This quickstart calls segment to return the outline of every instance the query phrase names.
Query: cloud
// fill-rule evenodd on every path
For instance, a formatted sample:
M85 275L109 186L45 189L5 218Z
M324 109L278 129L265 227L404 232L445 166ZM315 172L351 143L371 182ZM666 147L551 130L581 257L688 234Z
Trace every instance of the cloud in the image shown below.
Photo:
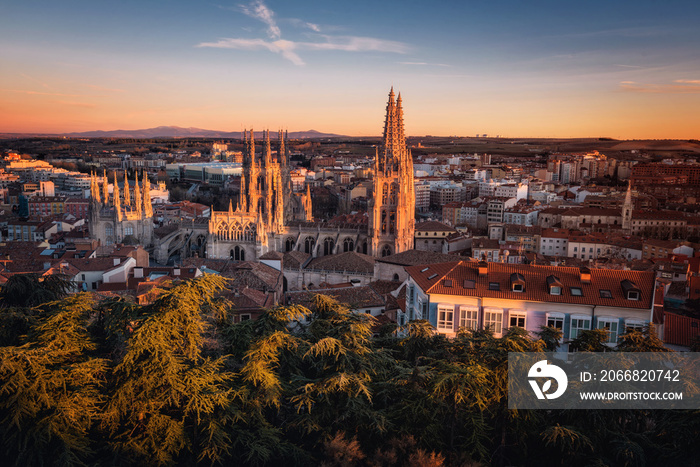
M624 81L620 82L620 89L627 92L660 94L687 94L700 93L700 80L676 80L673 82L679 84L649 84L637 83L633 81Z
M249 50L266 50L279 54L296 65L304 65L304 61L295 51L302 50L309 50L326 51L335 50L351 52L379 51L397 53L407 53L409 49L408 45L400 42L365 37L347 36L325 36L320 36L326 42L298 42L280 39L275 41L269 41L262 39L247 39L223 38L216 42L207 42L201 43L196 47L204 47Z
M274 12L270 9L260 0L256 0L247 5L239 5L243 13L251 17L259 20L266 24L268 28L268 34L271 39L277 39L281 38L281 29L278 27L274 18Z
M255 0L247 5L239 5L240 10L245 14L262 22L267 25L267 32L270 40L259 38L252 39L240 38L222 38L215 42L201 42L195 47L202 47L247 50L267 50L280 55L298 66L306 64L296 51L301 50L309 50L358 52L375 51L397 53L403 54L409 52L409 46L401 42L368 37L352 36L336 36L317 34L312 34L312 39L318 39L318 41L294 41L282 39L281 31L276 22L274 12L261 0ZM321 27L317 24L294 18L284 20L298 27L307 28L317 33L321 31Z
M313 23L304 21L300 19L296 18L290 18L281 20L293 25L294 27L301 28L305 28L315 32L320 33L321 29L320 25Z
M451 67L451 65L438 63L418 62L405 61L403 62L399 62L397 63L402 65L417 66L432 66L447 67Z
M201 43L196 47L205 47L231 49L244 50L266 50L279 54L296 65L300 66L305 64L301 58L294 52L296 45L294 42L283 40L272 41L267 41L263 39L234 39L228 38L226 39L221 39L217 42L209 43Z

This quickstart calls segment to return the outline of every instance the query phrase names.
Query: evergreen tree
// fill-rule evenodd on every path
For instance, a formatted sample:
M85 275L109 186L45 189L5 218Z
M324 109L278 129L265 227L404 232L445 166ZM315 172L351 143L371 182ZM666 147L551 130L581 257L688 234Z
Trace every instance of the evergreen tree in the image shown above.
M107 362L89 355L96 347L87 330L87 323L94 304L88 294L79 294L45 306L45 311L32 331L26 344L18 346L0 347L0 431L6 460L13 460L14 465L74 465L84 463L94 451L90 437L104 401L101 394Z
M145 317L138 325L130 338L123 358L116 366L114 372L114 386L105 414L105 426L111 435L111 446L116 456L124 456L134 462L146 462L160 465L181 462L190 463L196 460L220 461L229 450L229 440L218 419L230 401L230 392L225 383L229 376L223 371L224 359L202 358L206 323L201 314L213 304L215 294L225 287L225 279L212 275L205 275L176 285L142 310Z

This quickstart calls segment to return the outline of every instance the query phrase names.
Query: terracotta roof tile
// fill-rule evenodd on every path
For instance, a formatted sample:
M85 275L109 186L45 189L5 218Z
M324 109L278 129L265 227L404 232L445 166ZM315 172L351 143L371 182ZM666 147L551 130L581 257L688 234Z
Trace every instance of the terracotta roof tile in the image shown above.
M647 309L651 309L654 281L654 272L604 269L591 269L591 283L582 283L580 279L580 269L575 267L492 263L487 264L487 276L479 276L477 262L452 262L424 266L413 266L405 268L421 289L431 294L437 294L512 299L573 304L582 304ZM641 300L626 300L620 283L626 279L633 281L641 291ZM549 295L546 278L551 275L557 276L564 287L561 295ZM513 273L521 274L525 279L525 292L511 292L511 277ZM571 296L570 287L581 287L583 296ZM602 298L599 290L609 290L613 298ZM499 283L499 290L490 290L489 283ZM474 281L473 288L464 287L466 281ZM451 280L451 286L445 284L445 279Z

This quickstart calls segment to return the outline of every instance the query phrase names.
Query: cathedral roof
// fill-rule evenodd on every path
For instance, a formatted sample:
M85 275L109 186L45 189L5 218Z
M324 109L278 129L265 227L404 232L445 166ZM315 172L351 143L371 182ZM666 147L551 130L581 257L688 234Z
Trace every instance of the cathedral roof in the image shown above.
M285 269L298 269L304 266L304 265L312 255L299 251L291 251L284 254L283 264Z
M380 262L406 266L425 264L442 263L440 262L454 261L458 259L455 255L451 255L428 251L425 251L412 249L399 253L375 259Z
M370 256L354 252L346 252L341 254L325 256L313 259L304 269L324 270L329 271L342 271L371 274L374 274L374 258Z

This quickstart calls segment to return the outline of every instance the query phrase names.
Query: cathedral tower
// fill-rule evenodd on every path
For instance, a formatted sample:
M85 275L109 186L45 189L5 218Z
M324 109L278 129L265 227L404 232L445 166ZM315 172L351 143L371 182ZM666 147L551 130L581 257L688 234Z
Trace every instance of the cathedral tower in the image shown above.
M413 166L411 153L406 147L403 119L402 99L399 93L396 101L392 87L387 105L382 145L377 149L374 167L374 194L370 204L369 233L371 240L371 254L375 256L385 256L402 252L413 248L415 216L415 196Z

